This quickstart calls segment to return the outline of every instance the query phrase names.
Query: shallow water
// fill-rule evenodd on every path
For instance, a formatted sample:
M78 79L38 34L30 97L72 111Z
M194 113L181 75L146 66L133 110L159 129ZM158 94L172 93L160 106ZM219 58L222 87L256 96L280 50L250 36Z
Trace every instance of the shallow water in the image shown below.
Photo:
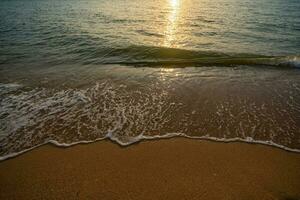
M123 145L130 144L139 140L180 135L188 137L228 141L236 140L263 143L295 151L300 151L300 73L299 69L300 39L300 1L264 0L247 1L223 0L215 2L204 0L192 0L138 1L134 0L90 1L72 0L60 1L13 0L0 2L0 155L2 159L50 141L60 146L109 138Z
M34 70L24 73L20 76L6 76L5 80L11 80L0 85L1 104L0 115L1 127L0 131L1 155L9 155L48 142L52 142L58 145L70 145L76 143L92 141L109 138L122 145L126 145L140 140L180 135L189 137L211 139L225 141L240 140L250 142L264 143L299 152L300 146L300 73L298 69L285 69L270 67L248 67L244 66L226 67L152 68L147 67L141 68L114 65L105 67L91 66L78 70L78 67L61 67L49 72Z

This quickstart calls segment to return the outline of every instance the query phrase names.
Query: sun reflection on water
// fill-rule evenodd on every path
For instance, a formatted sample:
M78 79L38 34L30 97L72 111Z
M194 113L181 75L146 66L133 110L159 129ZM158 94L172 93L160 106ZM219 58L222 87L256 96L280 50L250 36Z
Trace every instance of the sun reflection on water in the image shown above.
M181 76L185 75L184 74L180 69L176 68L171 68L173 66L170 66L170 68L162 68L158 71L159 76L160 80L165 81L180 77Z
M179 0L170 0L170 3L172 7L177 7L179 4Z
M180 6L180 0L169 0L169 9L168 22L167 27L165 33L165 38L163 46L168 47L175 48L176 46L176 35L175 33L177 28L177 24L178 14Z

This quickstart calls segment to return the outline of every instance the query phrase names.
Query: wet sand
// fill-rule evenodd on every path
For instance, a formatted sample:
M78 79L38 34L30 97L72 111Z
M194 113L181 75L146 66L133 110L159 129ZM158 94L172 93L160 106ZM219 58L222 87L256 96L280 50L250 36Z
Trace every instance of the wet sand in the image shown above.
M68 148L58 148L52 145L46 145L26 153L15 158L6 160L0 163L0 199L131 199L300 199L300 154L286 151L272 147L257 144L235 143L225 143L176 138L152 141L147 141L127 147L121 147L109 141L102 141L86 145L79 145Z

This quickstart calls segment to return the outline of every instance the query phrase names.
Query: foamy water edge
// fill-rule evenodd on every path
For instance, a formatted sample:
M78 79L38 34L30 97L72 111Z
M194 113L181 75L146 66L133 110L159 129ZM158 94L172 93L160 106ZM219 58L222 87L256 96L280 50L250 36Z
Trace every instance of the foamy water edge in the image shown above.
M221 138L202 136L189 136L183 133L168 133L164 135L147 136L141 135L134 137L128 142L127 143L123 142L117 138L113 137L111 133L108 133L105 137L99 138L95 140L91 141L81 141L70 143L59 143L58 141L52 140L47 141L43 143L27 149L23 150L19 152L13 153L3 156L0 157L0 161L2 161L13 158L25 153L42 146L45 145L50 144L54 145L58 147L69 147L74 146L80 144L87 144L94 143L100 141L109 139L110 141L114 142L123 147L126 147L137 143L142 141L153 140L165 139L179 137L191 139L202 140L202 141L206 140L210 141L227 143L234 142L241 142L251 144L259 144L274 147L290 152L300 153L300 149L294 149L275 143L272 141L267 141L255 140L250 137L245 138L247 139L235 137L237 138Z

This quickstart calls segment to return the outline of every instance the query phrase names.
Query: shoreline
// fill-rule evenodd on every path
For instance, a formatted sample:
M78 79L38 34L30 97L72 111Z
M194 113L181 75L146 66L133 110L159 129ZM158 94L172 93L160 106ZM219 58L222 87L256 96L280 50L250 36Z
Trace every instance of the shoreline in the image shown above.
M179 137L156 140L146 140L124 147L107 140L100 141L88 144L80 144L66 148L59 148L50 144L44 145L18 156L0 162L0 199L66 199L156 199L245 199L296 199L300 198L300 154L265 145L236 142L225 143L203 140L197 140Z
M219 140L223 142L240 141L255 143L262 143L293 151L300 151L299 141L300 129L297 123L298 107L299 74L289 70L285 71L268 69L244 68L231 69L218 67L173 69L134 68L125 66L112 66L104 68L92 66L87 68L76 67L61 67L61 71L36 70L34 81L25 79L29 74L19 74L21 79L27 80L14 85L4 84L3 88L2 131L4 135L1 141L0 161L14 152L19 152L44 143L50 139L58 145L69 146L78 141L87 142L94 142L96 138L108 138L124 145L141 140L179 135L199 139ZM151 136L143 136L139 133L146 133ZM20 78L11 77L12 81ZM164 136L154 136L164 134Z
M229 138L229 139L200 136L199 137L195 136L189 136L184 134L180 134L174 133L176 134L170 134L151 136L146 136L130 142L128 143L123 143L116 138L108 136L91 141L81 141L70 143L60 143L54 140L51 140L33 147L23 150L19 152L13 153L0 157L0 163L10 159L14 159L15 158L31 151L37 148L39 148L45 145L52 145L58 148L69 148L78 145L86 145L102 141L107 141L117 145L123 148L128 147L132 145L136 145L142 142L152 141L166 139L178 138L182 138L192 140L207 141L211 142L224 143L240 143L264 145L270 147L293 153L300 153L300 149L292 149L282 145L275 143L271 141L267 141L253 140L252 138L248 139L236 138Z

